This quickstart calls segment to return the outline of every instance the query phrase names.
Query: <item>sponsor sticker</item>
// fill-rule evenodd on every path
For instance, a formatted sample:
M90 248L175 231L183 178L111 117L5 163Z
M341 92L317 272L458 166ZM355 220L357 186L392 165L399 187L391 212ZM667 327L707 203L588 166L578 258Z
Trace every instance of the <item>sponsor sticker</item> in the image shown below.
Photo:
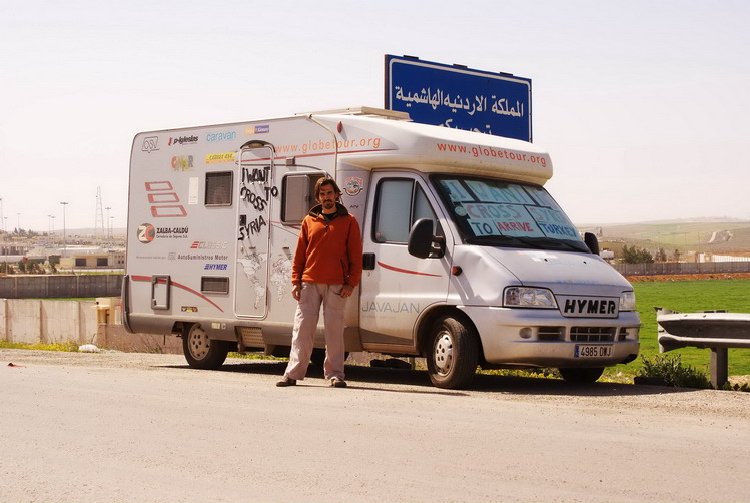
M149 153L156 150L159 150L158 143L158 136L152 136L150 137L145 137L142 146L142 151Z
M156 233L155 228L152 224L144 223L139 225L137 231L137 236L140 242L145 243L149 243L154 240Z
M149 223L143 223L138 226L137 232L137 236L140 242L145 243L149 243L155 239L172 238L186 238L189 230L188 226L160 227L156 227Z
M198 137L194 135L189 135L191 136L170 137L168 141L168 145L172 146L173 145L185 145L194 144L198 142Z
M205 164L211 164L231 162L235 161L236 157L236 152L224 152L222 153L213 153L205 155Z
M270 132L270 126L266 124L264 125L257 125L249 126L245 131L245 135L250 135L261 134Z
M350 196L354 196L360 193L364 188L364 182L363 178L355 176L350 176L345 179L344 184L344 190L346 194Z
M222 131L216 132L207 133L206 138L206 142L228 141L236 139L236 131Z
M193 168L193 155L186 155L184 156L172 156L171 161L171 166L174 171L185 171L189 170Z

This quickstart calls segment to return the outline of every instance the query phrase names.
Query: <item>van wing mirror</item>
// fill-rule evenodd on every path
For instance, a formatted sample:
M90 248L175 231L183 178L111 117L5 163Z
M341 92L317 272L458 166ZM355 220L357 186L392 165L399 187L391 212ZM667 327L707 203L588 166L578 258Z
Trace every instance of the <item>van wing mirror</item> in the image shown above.
M432 219L422 218L415 222L409 234L408 248L409 254L418 258L424 259L432 257L437 258L443 257L445 252L445 238L441 236L437 236L433 235L434 223Z
M584 232L584 241L587 246L592 254L599 255L600 251L599 244L597 236L593 233L589 232Z

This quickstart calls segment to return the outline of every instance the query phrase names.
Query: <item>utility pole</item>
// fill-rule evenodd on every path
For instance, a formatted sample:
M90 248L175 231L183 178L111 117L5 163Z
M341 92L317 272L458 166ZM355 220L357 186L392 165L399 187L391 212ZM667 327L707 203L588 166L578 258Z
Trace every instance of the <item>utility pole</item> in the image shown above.
M107 238L111 238L112 237L112 233L110 217L110 210L111 208L112 207L108 206L104 208L107 210Z
M96 201L95 222L95 226L94 235L99 238L105 234L105 224L103 216L102 208L102 204L101 187L97 185ZM101 235L98 233L101 227Z
M63 232L64 230L63 237L64 238L63 243L64 247L63 252L63 256L65 256L66 248L67 248L66 235L66 221L65 214L66 206L70 203L62 201L64 202L60 202L60 203L63 207Z
M55 215L49 215L51 222L50 241L53 245L55 241L54 237L55 227L54 223Z

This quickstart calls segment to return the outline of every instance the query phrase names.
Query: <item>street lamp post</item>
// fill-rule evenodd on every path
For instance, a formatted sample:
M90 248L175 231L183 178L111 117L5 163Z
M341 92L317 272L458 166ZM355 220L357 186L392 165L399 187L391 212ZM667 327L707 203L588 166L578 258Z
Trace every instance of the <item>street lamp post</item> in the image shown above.
M4 218L3 207L3 202L2 204L3 199L1 197L0 199L0 224L2 224L2 228L4 234L5 232Z
M65 256L65 252L67 247L66 236L66 223L65 212L66 206L70 203L66 202L60 202L60 203L63 207L63 231L64 229L63 238L64 238L63 245L63 256Z

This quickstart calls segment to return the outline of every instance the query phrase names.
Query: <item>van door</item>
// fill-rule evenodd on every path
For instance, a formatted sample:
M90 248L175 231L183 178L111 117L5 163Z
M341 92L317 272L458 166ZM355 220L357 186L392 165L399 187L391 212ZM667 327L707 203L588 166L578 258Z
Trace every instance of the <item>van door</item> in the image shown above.
M374 173L369 194L363 236L364 267L360 291L360 318L361 340L365 350L382 351L413 348L416 322L422 313L432 305L446 301L450 277L452 238L443 231L443 227L439 222L440 214L435 211L439 207L428 186L417 174L399 174ZM441 258L419 259L410 255L407 248L408 236L413 223L420 218L431 218L435 223L435 234L446 236L446 255Z
M239 149L238 214L238 234L236 244L236 255L234 305L235 317L265 318L267 311L267 292L270 212L273 160L273 147L269 144L256 147L254 142L248 142L250 146Z

